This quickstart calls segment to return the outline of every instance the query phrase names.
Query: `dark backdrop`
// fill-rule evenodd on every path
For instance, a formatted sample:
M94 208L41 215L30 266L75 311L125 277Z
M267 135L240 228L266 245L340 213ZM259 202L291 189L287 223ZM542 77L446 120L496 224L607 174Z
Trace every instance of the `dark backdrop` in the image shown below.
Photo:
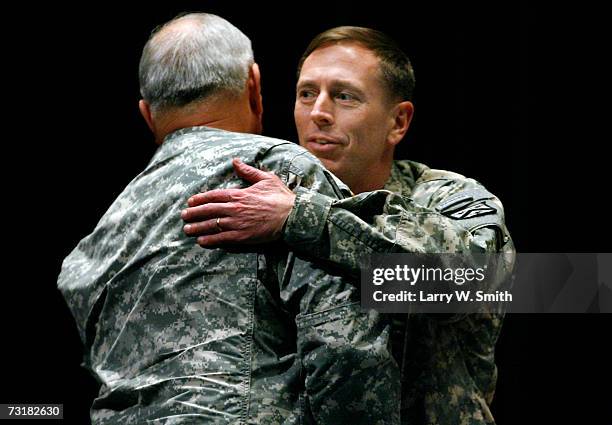
M450 7L437 2L372 2L363 6L350 2L298 3L287 5L250 3L246 5L218 1L185 3L155 8L143 2L123 6L91 3L86 6L38 6L21 15L5 40L22 39L21 48L6 51L18 78L7 80L7 89L17 93L16 117L5 120L12 138L7 148L9 161L17 166L5 183L11 253L5 267L19 272L6 283L4 292L1 402L64 402L66 421L87 424L88 407L96 391L96 384L79 365L82 353L75 326L55 286L62 260L89 231L123 188L146 164L156 148L136 106L139 99L137 69L140 52L152 28L183 11L209 11L227 18L251 37L263 79L265 135L296 140L292 114L296 63L309 40L320 31L339 25L362 25L380 29L397 40L412 59L417 78L416 113L411 130L398 151L398 156L423 162L433 167L453 170L479 180L504 201L509 226L519 252L560 252L605 251L607 246L600 238L589 244L556 213L563 210L563 198L541 189L549 177L541 152L547 134L546 121L548 76L538 66L551 55L549 46L539 42L534 35L542 31L538 13L516 2ZM499 381L494 411L499 424L558 423L610 424L604 402L609 395L611 349L605 345L604 335L610 335L610 316L514 315L507 318L498 347ZM546 206L560 205L553 215Z

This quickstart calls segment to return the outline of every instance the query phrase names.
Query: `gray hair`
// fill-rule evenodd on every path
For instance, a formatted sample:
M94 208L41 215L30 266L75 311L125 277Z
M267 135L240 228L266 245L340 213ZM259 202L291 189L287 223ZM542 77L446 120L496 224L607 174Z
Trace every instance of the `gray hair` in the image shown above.
M251 40L238 29L227 21L215 15L203 13L193 13L175 18L153 31L143 50L139 67L140 92L144 100L148 102L153 109L180 107L208 98L221 92L238 95L245 90L250 67L254 62Z

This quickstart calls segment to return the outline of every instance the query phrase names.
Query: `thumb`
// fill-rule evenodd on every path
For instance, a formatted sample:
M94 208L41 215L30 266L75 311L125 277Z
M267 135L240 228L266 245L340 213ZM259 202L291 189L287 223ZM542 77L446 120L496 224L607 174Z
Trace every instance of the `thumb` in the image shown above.
M251 183L256 183L260 181L264 180L270 177L268 173L267 173L244 163L238 158L234 158L232 162L237 175L241 178Z

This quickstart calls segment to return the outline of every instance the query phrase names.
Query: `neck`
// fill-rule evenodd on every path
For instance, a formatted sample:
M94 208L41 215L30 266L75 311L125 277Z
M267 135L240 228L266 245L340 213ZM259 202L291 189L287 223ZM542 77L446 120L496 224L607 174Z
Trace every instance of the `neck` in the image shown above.
M367 179L363 179L363 175L358 176L353 182L345 182L350 188L352 192L356 194L382 189L390 177L391 167L387 167L376 170L368 170L367 175Z
M352 192L356 194L382 189L385 185L390 177L391 173L391 169L393 164L394 150L390 148L385 151L380 159L374 162L374 165L368 168L366 173L364 170L352 170L351 175L345 176L340 178L348 185Z
M255 122L256 120L249 108L248 102L244 102L239 99L231 98L229 99L217 99L166 111L155 116L155 140L157 144L161 144L166 136L177 130L184 128L198 126L205 126L229 131L247 133L259 132Z

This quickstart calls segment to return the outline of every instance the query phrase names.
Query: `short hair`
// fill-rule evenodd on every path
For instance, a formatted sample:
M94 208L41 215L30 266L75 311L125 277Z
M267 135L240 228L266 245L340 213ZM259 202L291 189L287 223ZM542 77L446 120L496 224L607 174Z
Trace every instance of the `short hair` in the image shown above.
M143 50L139 66L140 95L155 109L161 109L184 106L192 102L208 98L220 92L239 94L245 90L250 67L254 62L251 41L240 30L224 19L212 14L200 13L192 13L177 17L153 30Z
M312 40L301 57L297 70L298 80L304 62L308 56L318 49L331 44L346 43L357 43L372 51L379 60L382 79L387 88L391 98L404 100L412 100L415 84L414 72L408 56L401 50L397 43L384 33L370 28L351 26L340 26L320 33Z

